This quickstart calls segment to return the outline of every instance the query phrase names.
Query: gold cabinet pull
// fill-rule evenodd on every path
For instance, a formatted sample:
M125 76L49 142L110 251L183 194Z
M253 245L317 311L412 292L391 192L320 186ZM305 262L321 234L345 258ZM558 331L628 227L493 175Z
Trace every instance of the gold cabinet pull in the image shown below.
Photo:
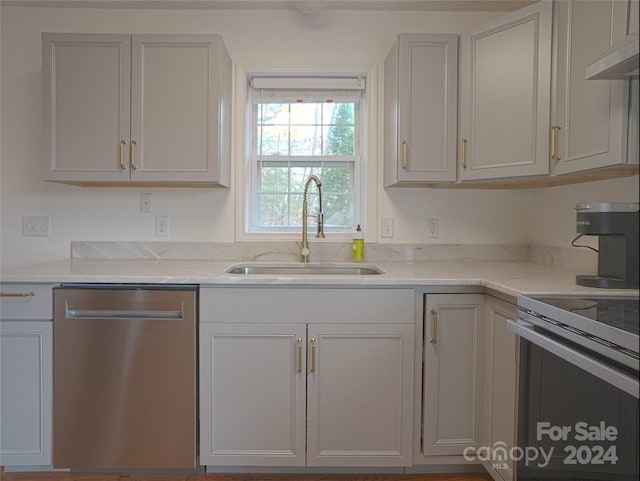
M407 140L403 140L402 142L403 148L403 152L402 167L405 171L406 170L408 165L408 144Z
M437 344L437 324L438 320L437 311L436 309L433 309L429 312L431 312L432 320L432 329L430 342L433 344Z
M461 142L461 164L462 168L466 168L466 149L467 139L462 139Z
M317 339L313 338L310 341L310 347L311 345L310 354L311 358L310 367L310 373L315 373L316 369L316 340Z
M297 342L297 358L298 356L297 372L298 374L302 373L302 357L303 339L298 337Z
M554 160L561 160L561 158L557 153L557 132L563 127L559 125L555 125L551 127L551 159Z
M135 147L137 143L136 139L131 141L130 150L130 161L131 169L136 171L137 167L135 157Z
M28 292L8 292L0 291L0 297L5 297L20 298L31 297L35 296L35 292L34 291Z
M120 167L122 170L126 170L126 165L124 159L124 149L127 142L126 140L121 140L120 145Z

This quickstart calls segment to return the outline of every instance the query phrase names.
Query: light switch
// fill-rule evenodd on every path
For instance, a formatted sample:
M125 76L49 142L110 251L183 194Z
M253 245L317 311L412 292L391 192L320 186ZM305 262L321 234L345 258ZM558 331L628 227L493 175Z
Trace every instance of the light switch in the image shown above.
M381 238L394 238L394 219L390 217L383 217L381 221Z

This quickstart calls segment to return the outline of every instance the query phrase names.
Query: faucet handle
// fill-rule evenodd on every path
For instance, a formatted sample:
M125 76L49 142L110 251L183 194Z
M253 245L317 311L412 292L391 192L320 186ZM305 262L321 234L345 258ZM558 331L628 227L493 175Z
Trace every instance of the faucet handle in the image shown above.
M323 214L324 213L320 212L317 215L317 231L316 238L325 238L324 232L323 219Z

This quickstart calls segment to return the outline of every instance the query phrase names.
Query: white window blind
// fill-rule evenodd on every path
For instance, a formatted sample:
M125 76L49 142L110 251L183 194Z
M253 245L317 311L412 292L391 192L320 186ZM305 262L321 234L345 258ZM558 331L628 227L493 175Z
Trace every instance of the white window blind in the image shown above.
M365 80L360 77L260 77L256 76L251 79L251 86L256 89L265 89L288 90L292 89L301 90L364 90L365 86Z

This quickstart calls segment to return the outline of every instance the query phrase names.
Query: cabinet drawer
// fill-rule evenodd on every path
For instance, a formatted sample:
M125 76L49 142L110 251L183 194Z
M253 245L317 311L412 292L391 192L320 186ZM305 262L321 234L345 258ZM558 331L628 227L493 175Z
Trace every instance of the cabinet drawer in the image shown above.
M2 294L0 297L0 317L4 320L14 320L25 319L29 320L42 319L52 319L52 284L0 284L0 290Z
M249 287L209 288L201 285L200 294L200 322L271 322L286 323L290 322L307 323L414 323L414 293L413 289L345 288L295 288Z

